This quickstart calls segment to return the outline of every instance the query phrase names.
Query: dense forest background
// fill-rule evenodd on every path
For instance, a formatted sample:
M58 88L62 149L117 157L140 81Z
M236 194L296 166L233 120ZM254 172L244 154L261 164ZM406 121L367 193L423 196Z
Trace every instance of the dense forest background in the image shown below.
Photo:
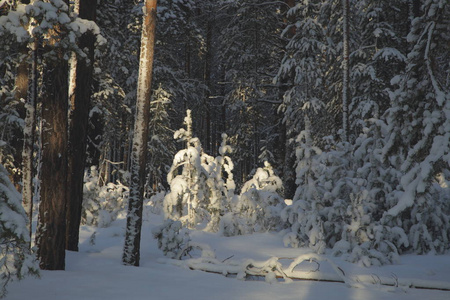
M167 208L176 175L174 155L189 145L212 157L226 157L234 164L219 175L235 182L220 193L233 204L233 193L251 203L249 179L256 190L264 190L259 180L274 180L268 191L281 199L292 199L292 204L269 214L266 207L279 207L265 199L249 207L265 206L266 213L246 218L249 229L257 222L259 230L269 230L275 219L289 230L285 239L286 245L311 247L319 253L330 247L338 254L346 253L353 262L369 256L367 264L392 262L396 255L405 251L443 253L450 248L450 195L448 185L450 178L450 8L447 0L312 0L308 1L234 0L158 0L145 193L147 199L161 192L169 195L166 213L174 218L181 218ZM88 5L82 0L68 6L63 0L3 1L0 6L0 160L15 187L23 197L7 194L6 198L20 197L28 214L46 193L63 192L74 166L86 171L84 181L102 187L112 183L115 190L128 186L139 64L143 1L97 1ZM236 224L242 224L242 204L239 213L230 205L207 210L204 217L217 223L210 229L229 234L248 233L248 229L237 230ZM75 235L75 242L59 241L75 251L77 234L67 231L67 236ZM88 213L80 211L76 218L95 222ZM41 258L50 250L41 247L37 254ZM62 209L71 215L69 198ZM234 219L227 217L221 222L216 219L226 215L233 211ZM276 198L259 193L257 199ZM55 143L54 153L45 149ZM273 221L254 221L261 217ZM5 191L13 188L5 183ZM78 195L83 191L78 183ZM49 234L48 227L41 235Z

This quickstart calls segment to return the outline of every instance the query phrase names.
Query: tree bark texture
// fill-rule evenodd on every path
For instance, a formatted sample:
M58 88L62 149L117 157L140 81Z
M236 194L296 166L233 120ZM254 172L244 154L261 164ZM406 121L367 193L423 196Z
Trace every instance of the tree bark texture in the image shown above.
M67 130L68 92L68 66L61 49L54 49L56 57L48 58L44 66L43 83L45 88L42 100L42 143L40 205L39 210L39 222L37 242L38 248L38 255L41 269L48 270L63 270L65 266L66 214L67 160L67 147L68 143Z
M144 12L141 42L140 61L134 129L132 145L131 162L131 179L125 241L123 255L123 264L129 265L139 266L142 217L143 196L146 174L145 170L146 162L146 149L148 138L150 111L150 102L155 33L157 0L146 0L143 11Z
M66 213L67 220L66 235L66 250L78 251L79 229L80 225L83 195L83 185L86 155L88 122L90 103L93 68L95 38L92 32L88 31L79 39L79 47L82 49L88 49L88 57L89 61L80 61L76 58L72 59L71 81L73 85L72 94L69 95L69 100L71 104L71 114L69 126L69 144L67 197L68 201ZM96 21L96 1L86 0L79 0L77 9L80 18Z

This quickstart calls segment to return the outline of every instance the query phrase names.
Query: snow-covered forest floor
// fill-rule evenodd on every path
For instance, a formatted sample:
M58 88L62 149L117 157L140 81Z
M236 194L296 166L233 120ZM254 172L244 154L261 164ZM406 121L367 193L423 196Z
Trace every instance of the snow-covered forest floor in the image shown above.
M399 287L391 287L374 284L367 284L359 288L349 287L343 283L308 281L296 281L289 283L266 283L264 279L244 281L215 274L192 270L162 263L165 259L150 231L162 223L162 216L151 214L148 210L144 212L144 221L142 235L141 267L122 266L121 259L126 221L121 217L107 228L81 227L80 252L67 252L66 271L41 271L41 279L29 277L19 282L12 282L8 287L7 300L46 300L131 299L260 299L366 299L412 299L450 299L450 291L431 290ZM261 233L243 236L225 237L202 231L192 231L190 234L193 241L208 244L215 252L218 260L239 262L248 259L264 261L274 256L288 258L310 253L308 248L295 249L284 247L281 233ZM373 277L375 282L382 277L398 278L398 282L405 280L444 282L450 287L450 254L435 256L402 255L399 264L367 268L346 262L339 258L326 255L344 271L346 276L354 278L365 274ZM327 262L320 262L319 273L334 273ZM318 269L315 263L303 263L302 270L308 272ZM95 239L91 237L95 231Z

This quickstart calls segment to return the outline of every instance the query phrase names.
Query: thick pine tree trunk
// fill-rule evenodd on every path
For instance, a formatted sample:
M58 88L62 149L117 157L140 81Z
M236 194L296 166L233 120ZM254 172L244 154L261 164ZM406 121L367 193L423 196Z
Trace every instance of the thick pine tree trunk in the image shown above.
M88 56L89 62L83 61L78 61L77 58L72 59L71 72L71 80L73 87L69 96L71 105L71 114L69 128L69 141L68 172L68 184L67 197L68 201L66 215L67 219L66 238L66 250L78 251L79 229L81 217L83 194L83 184L86 156L87 132L90 102L93 67L95 38L92 32L87 31L79 40L79 47L82 49L88 49ZM96 15L96 1L84 0L77 1L75 10L81 18L95 21Z
M144 187L146 174L145 170L146 162L146 148L148 139L148 135L150 112L150 102L155 33L157 0L145 0L142 31L139 73L134 131L133 135L131 159L131 179L125 241L122 261L126 265L130 265L139 266L143 199Z
M55 49L56 57L47 59L44 69L43 85L45 90L42 99L42 144L40 201L38 235L37 239L38 253L41 269L48 270L63 270L65 266L66 213L67 159L67 121L68 99L68 66L61 49Z

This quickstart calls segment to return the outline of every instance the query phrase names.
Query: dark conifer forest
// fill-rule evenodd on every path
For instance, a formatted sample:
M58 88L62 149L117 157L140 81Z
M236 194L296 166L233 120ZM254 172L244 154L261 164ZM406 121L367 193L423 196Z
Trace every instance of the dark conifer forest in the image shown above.
M66 250L78 251L80 225L106 227L125 212L127 221L122 264L138 266L143 205L151 205L154 212L168 220L155 237L172 231L201 229L227 237L269 231L282 232L285 247L307 247L317 254L329 253L366 266L393 264L401 254L445 254L450 247L450 3L444 0L130 0L0 0L0 270L0 285L4 290L9 279L38 273L38 269L64 270ZM172 259L179 254L165 247Z

